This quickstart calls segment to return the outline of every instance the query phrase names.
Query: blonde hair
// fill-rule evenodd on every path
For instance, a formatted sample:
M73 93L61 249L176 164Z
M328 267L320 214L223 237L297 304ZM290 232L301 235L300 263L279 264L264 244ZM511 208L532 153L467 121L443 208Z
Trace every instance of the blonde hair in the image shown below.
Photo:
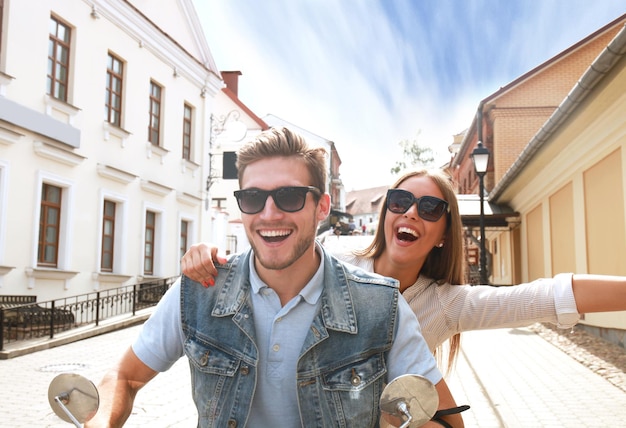
M449 203L449 211L446 215L446 228L443 240L445 244L442 248L437 247L433 248L428 255L421 269L420 273L432 279L438 284L448 283L454 285L464 284L464 247L462 223L455 191L450 177L441 170L428 170L424 169L408 173L399 178L390 188L397 188L406 180L413 177L426 177L432 180L440 190L444 199ZM378 258L386 248L386 244L383 226L387 215L387 204L386 196L381 208L379 218L379 224L372 242L368 247L361 251L355 252L355 254L369 258ZM450 349L448 355L448 372L459 354L460 347L460 332L449 338ZM434 351L441 363L441 345Z
M327 151L323 148L310 148L303 137L285 127L280 128L272 128L260 134L252 141L240 148L237 154L236 166L238 171L238 181L241 188L243 174L248 165L262 159L274 157L295 157L303 161L308 171L312 181L311 185L319 189L322 194L325 193L326 180L327 176L326 171L326 157Z

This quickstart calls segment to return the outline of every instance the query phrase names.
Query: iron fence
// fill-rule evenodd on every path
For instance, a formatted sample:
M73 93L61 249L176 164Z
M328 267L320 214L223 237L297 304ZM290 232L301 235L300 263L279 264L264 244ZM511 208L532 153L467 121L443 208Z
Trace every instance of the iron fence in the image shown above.
M54 338L55 334L91 324L98 326L100 322L117 316L130 314L135 315L136 311L156 305L178 277L170 277L96 292L43 302L33 302L33 296L0 296L0 350L4 350L4 345L8 343L44 337Z

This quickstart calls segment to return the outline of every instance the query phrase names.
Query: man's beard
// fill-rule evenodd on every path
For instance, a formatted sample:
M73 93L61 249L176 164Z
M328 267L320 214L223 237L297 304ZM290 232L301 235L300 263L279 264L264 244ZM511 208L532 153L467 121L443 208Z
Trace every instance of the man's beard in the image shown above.
M257 247L254 243L254 240L249 240L256 259L263 268L270 270L282 270L291 266L309 250L315 239L315 228L310 233L300 236L289 255L285 258L281 257L275 257L267 258L265 253L261 251L258 251ZM279 252L279 256L282 256L283 252Z

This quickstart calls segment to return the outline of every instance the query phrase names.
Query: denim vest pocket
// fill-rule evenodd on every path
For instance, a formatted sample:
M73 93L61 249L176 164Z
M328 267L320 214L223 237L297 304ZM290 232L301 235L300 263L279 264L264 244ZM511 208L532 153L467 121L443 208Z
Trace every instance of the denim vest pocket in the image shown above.
M184 343L185 352L194 368L205 374L233 377L237 372L241 363L241 358L226 351L216 346L196 338L188 338Z
M192 390L198 413L199 427L218 427L227 426L232 421L240 420L245 422L254 388L254 376L247 365L240 356L225 349L191 335L187 339L184 344L185 351L190 363Z
M385 365L383 353L376 353L362 359L358 359L338 367L334 367L320 373L321 393L324 397L321 402L323 410L323 424L316 419L315 423L319 426L368 427L378 426L378 400L382 391L386 377L387 370ZM313 419L318 412L304 404L303 417ZM315 403L320 403L316 400L310 400Z
M350 363L322 374L323 389L330 391L357 391L365 388L382 377L387 373L383 354L378 353L370 356L364 360L358 360Z

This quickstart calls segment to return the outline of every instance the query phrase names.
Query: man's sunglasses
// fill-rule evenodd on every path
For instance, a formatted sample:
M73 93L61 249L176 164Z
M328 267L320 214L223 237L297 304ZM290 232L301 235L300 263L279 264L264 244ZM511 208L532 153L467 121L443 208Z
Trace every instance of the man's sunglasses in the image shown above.
M276 206L281 210L287 212L296 212L302 210L306 201L306 196L308 192L313 193L317 199L321 194L320 190L312 186L291 186L287 187L281 187L270 191L257 189L244 189L233 192L242 213L249 214L255 214L260 212L264 209L267 198L271 195Z
M417 204L417 210L419 217L427 221L434 222L438 221L445 212L449 212L449 205L447 201L431 196L424 196L417 199L411 192L401 189L389 189L387 193L387 208L390 212L398 214L404 214L410 209L413 204Z

